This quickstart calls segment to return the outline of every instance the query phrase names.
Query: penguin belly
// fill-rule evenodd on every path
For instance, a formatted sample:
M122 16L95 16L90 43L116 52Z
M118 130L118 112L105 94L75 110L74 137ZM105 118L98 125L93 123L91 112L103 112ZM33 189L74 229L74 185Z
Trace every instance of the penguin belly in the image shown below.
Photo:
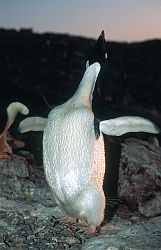
M45 176L54 196L55 199L60 208L65 211L68 215L73 216L79 219L86 219L89 225L95 226L95 227L100 225L104 217L105 201L104 193L102 188L105 169L104 145L102 133L97 140L96 138L94 128L94 115L87 107L77 107L70 110L65 104L52 110L49 115L44 131L43 142L43 156Z

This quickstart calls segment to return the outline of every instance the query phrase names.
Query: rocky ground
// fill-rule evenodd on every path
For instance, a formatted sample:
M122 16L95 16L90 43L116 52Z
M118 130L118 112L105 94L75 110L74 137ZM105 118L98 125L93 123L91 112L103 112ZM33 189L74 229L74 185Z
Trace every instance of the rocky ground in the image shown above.
M120 163L119 180L119 187L120 205L112 221L105 222L100 232L96 235L90 235L80 230L78 225L65 222L55 218L60 216L51 197L49 189L45 179L42 167L37 167L34 163L33 157L29 152L19 151L18 155L13 155L12 159L0 159L0 249L25 249L107 249L161 249L161 153L161 148L157 145L156 140L151 142L147 142L135 139L127 139L122 146L122 154Z

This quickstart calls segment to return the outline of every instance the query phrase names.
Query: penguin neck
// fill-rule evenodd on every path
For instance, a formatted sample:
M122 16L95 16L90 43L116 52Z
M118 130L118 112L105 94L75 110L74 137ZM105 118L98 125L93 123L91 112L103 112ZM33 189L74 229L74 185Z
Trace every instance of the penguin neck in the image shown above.
M81 82L77 90L73 96L72 98L75 103L88 107L90 109L92 109L92 101L94 85L96 84L91 83L93 84L86 84L85 86L85 84Z
M90 109L92 109L92 103L93 93L95 85L96 80L96 76L94 73L93 75L85 74L78 87L75 93L72 97L71 99L77 104L79 104L88 107Z
M92 101L93 93L98 74L100 70L100 64L96 62L87 68L79 85L77 90L73 96L70 100L74 105L78 105L85 106L91 110L92 110Z

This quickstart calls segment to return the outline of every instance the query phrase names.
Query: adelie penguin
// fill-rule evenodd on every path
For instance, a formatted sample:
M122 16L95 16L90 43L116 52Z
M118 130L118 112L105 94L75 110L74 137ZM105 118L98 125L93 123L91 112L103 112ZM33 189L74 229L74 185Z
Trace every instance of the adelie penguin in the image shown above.
M40 131L44 130L43 139L43 154L44 168L46 179L50 187L55 200L60 209L67 215L87 222L89 232L95 232L96 228L103 223L105 207L105 198L103 190L103 182L105 170L105 161L104 142L102 133L118 136L128 132L136 132L141 131L153 133L159 133L159 129L149 120L139 117L120 117L115 119L107 120L99 122L94 115L92 108L92 97L95 85L100 69L100 64L96 62L90 66L88 63L83 77L74 95L68 101L61 105L54 108L50 111L47 119L36 117L27 118L20 123L19 127L19 131L23 133L31 130ZM36 120L37 126L34 123Z

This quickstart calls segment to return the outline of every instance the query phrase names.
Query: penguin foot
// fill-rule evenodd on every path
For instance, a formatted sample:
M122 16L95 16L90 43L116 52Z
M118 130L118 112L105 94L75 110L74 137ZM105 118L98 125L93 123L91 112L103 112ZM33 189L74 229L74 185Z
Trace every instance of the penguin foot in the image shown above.
M57 217L56 219L61 222L66 222L67 223L74 224L78 221L77 220L75 217L69 216L63 216L61 217Z
M100 234L100 227L96 227L92 225L88 225L86 220L80 220L74 217L70 216L64 216L62 217L57 217L56 219L61 222L68 223L69 223L69 227L71 230L75 230L80 232L84 232L86 234L98 234L96 235Z
M7 139L7 135L6 133L2 133L0 136L0 159L7 159L5 158L10 159L12 158L10 157L12 154L12 149L10 145L8 144Z
M11 159L13 157L9 156L11 155L5 152L0 152L0 159Z
M87 234L94 235L92 234L99 235L100 233L99 227L98 229L97 227L90 225L91 226L87 225L78 223L76 226L76 230L78 230L82 232L84 232L84 234Z
M93 226L94 225L89 225L85 219L84 220L80 220L78 218L76 223L72 225L72 229L82 232L84 232L86 234L99 234L100 232L100 231L99 227Z

